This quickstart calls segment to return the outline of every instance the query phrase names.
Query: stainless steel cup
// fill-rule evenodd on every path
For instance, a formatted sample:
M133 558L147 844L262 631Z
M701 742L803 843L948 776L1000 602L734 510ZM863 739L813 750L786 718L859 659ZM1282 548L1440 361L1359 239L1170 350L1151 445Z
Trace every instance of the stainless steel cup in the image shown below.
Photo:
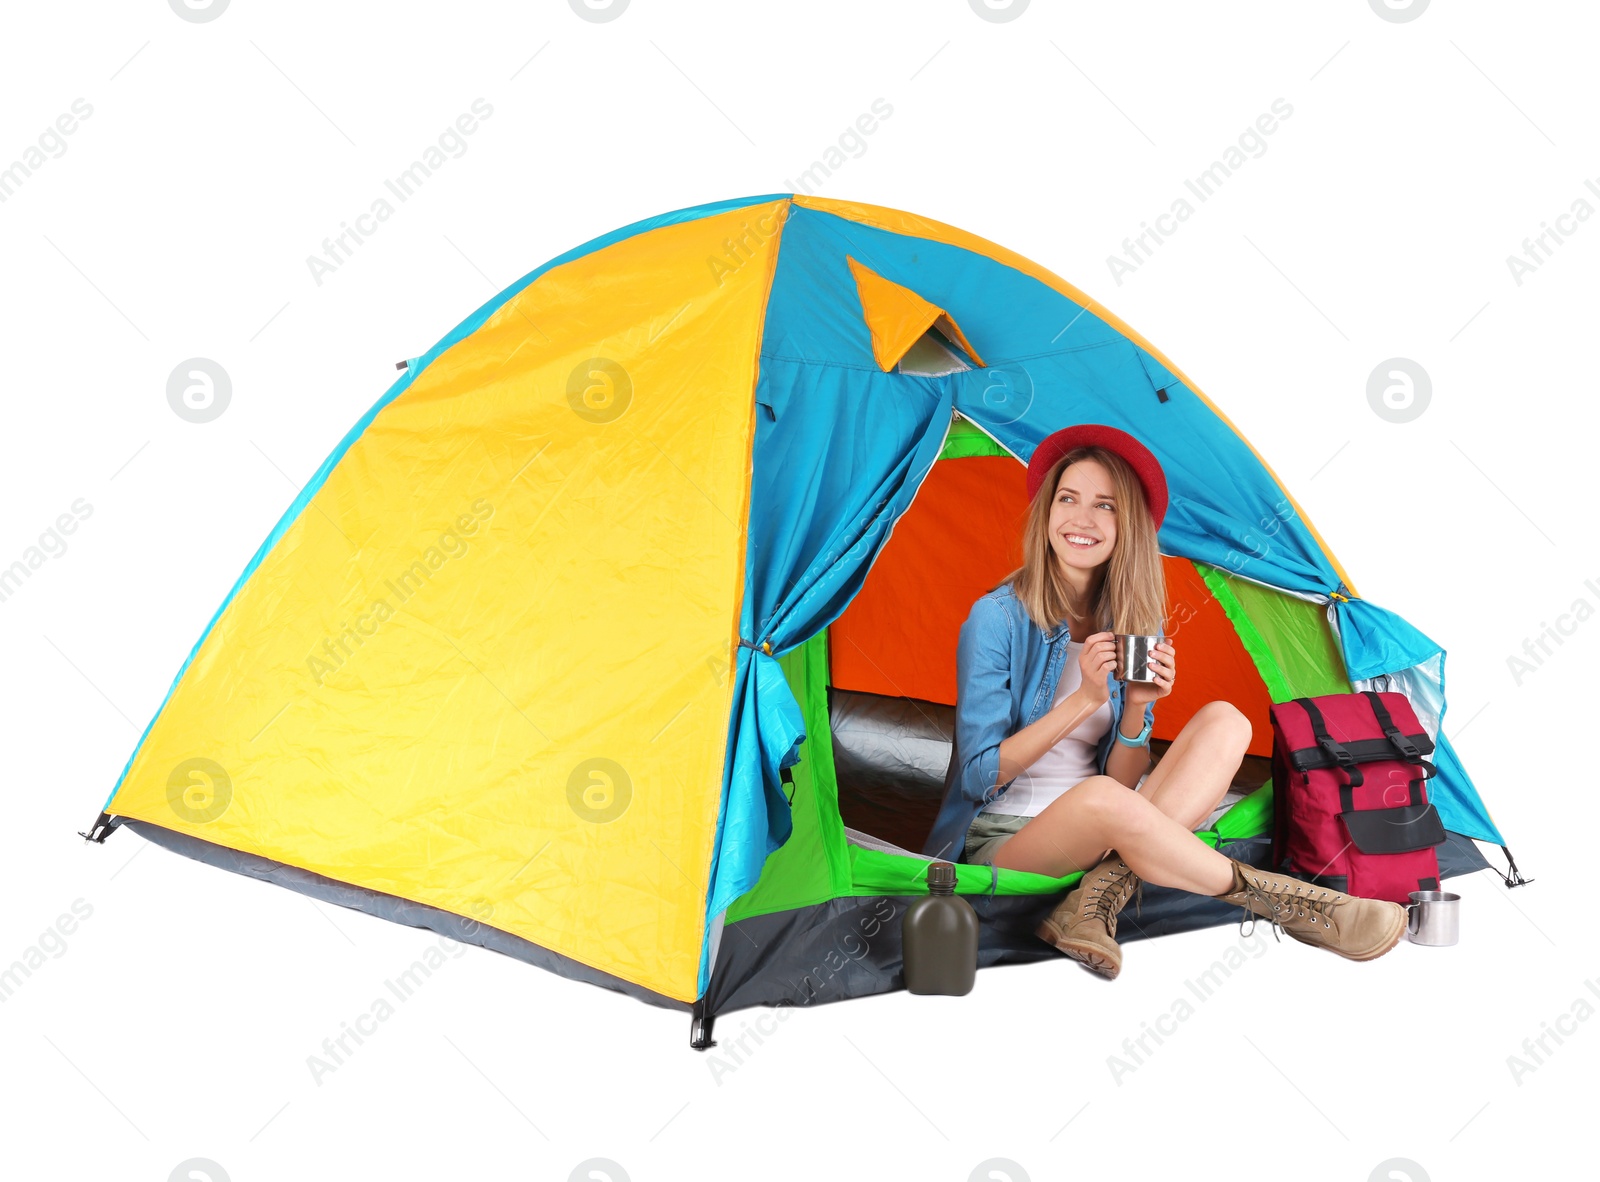
M1149 656L1161 637L1155 636L1124 634L1114 634L1115 662L1115 676L1124 682L1154 683L1156 679L1149 665Z
M1411 942L1432 946L1449 946L1458 943L1460 895L1442 891L1418 891L1409 893L1407 932Z

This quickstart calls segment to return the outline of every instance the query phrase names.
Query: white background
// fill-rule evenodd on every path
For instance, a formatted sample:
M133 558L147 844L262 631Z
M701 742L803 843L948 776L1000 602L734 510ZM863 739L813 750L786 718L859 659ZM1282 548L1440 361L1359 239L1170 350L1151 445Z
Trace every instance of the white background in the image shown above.
M0 207L0 308L7 385L0 449L0 566L18 559L80 497L93 513L0 609L6 807L0 966L24 955L76 900L93 912L0 1007L0 1173L12 1178L165 1179L186 1158L209 1158L234 1180L483 1177L562 1179L593 1157L616 1179L906 1177L961 1182L989 1158L998 1179L1233 1173L1362 1180L1393 1157L1416 1179L1549 1177L1588 1143L1600 1021L1571 1019L1576 998L1600 1008L1591 878L1596 829L1591 671L1599 625L1585 619L1519 684L1507 660L1579 599L1600 608L1600 566L1592 521L1595 277L1600 217L1582 224L1519 285L1505 260L1600 181L1590 5L1438 1L1411 22L1383 20L1367 2L1117 5L1037 1L1015 21L982 20L965 1L764 5L636 1L614 22L590 22L555 0L444 5L235 1L212 22L188 22L161 1L10 5L0 90L0 166L21 156L80 97L94 112ZM1508 894L1488 872L1450 883L1465 895L1462 943L1356 964L1257 932L1245 965L1130 1074L1107 1066L1240 936L1230 927L1128 945L1123 976L1109 984L1064 961L986 971L964 999L889 995L795 1013L735 1047L765 1010L724 1015L710 1055L687 1049L689 1019L477 949L463 950L320 1086L306 1063L437 938L155 851L127 831L96 847L79 841L202 627L296 491L395 373L506 282L578 243L644 216L706 201L786 190L879 97L894 111L817 191L918 212L998 241L1083 287L1153 341L1229 414L1295 493L1365 597L1399 612L1448 649L1449 732L1533 886ZM319 285L305 263L479 97L494 113L424 188ZM1294 107L1265 147L1120 284L1106 261L1281 97ZM1390 357L1412 358L1432 377L1432 402L1409 423L1386 422L1367 403L1368 374ZM168 373L196 355L222 364L234 386L225 414L195 425L167 405ZM1519 1077L1507 1061L1560 1017L1571 1033Z

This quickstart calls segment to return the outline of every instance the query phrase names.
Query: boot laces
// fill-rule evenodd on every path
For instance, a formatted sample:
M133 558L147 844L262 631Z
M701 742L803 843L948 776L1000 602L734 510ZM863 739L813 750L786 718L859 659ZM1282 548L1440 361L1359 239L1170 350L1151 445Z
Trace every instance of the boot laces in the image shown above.
M1143 881L1128 868L1125 862L1118 862L1117 866L1102 874L1091 888L1087 908L1087 914L1103 923L1109 932L1114 931L1117 914L1126 904L1131 894L1136 898L1136 917L1142 915L1142 891Z
M1306 924L1331 930L1333 911L1344 899L1335 892L1298 881L1286 882L1274 887L1248 879L1244 893L1246 917L1241 920L1240 937L1248 938L1253 932L1258 913L1247 905L1252 899L1270 909L1266 917L1270 922L1275 940L1280 939L1279 933L1291 925Z

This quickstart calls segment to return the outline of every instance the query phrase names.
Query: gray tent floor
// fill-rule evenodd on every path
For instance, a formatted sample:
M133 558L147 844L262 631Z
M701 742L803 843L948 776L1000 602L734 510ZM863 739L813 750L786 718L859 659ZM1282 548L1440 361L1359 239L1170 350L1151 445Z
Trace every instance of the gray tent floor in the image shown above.
M812 1005L904 989L900 917L917 896L846 896L808 907L748 918L726 926L706 999L712 1015L755 1006ZM980 917L979 968L1062 958L1063 954L1034 935L1035 926L1060 902L1061 895L964 895ZM1213 897L1146 885L1137 912L1131 903L1120 915L1117 940L1122 943L1242 921L1247 913ZM1485 869L1490 864L1471 839L1452 832L1438 851L1441 879ZM1225 854L1251 865L1265 865L1270 857L1270 834L1220 846Z

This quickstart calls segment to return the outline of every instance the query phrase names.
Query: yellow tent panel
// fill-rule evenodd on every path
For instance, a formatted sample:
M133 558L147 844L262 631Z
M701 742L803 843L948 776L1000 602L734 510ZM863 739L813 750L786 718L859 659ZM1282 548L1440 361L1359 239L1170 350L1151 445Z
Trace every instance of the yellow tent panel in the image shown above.
M705 266L753 215L749 208L647 231L549 270L436 360L368 426L223 612L140 749L113 803L115 813L470 917L679 1000L693 1001L731 701L736 622L741 598L757 354L777 240L770 236L731 274Z

